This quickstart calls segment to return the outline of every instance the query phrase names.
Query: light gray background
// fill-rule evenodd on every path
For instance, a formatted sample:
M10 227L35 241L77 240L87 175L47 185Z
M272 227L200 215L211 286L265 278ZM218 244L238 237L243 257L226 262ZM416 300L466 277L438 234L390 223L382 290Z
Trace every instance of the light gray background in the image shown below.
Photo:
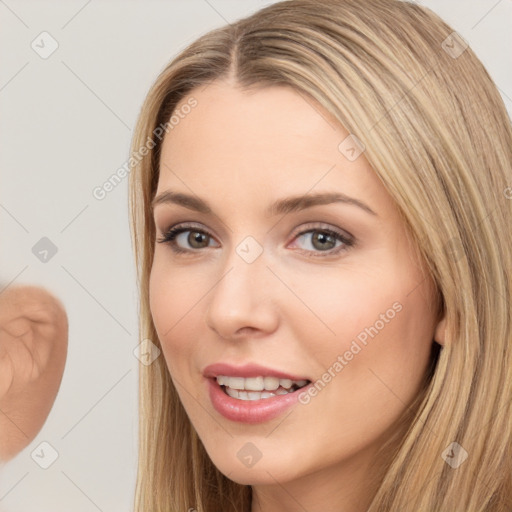
M231 0L147 1L0 1L0 131L1 135L0 170L1 281L43 285L55 293L66 305L70 323L68 359L60 391L47 423L33 442L0 471L0 512L119 512L132 510L136 463L138 361L132 352L139 343L137 331L137 294L128 223L127 179L101 201L94 198L91 190L100 185L126 161L132 132L143 98L154 79L173 56L204 32L246 15L272 2ZM467 40L488 69L512 113L512 68L509 56L512 45L512 0L425 0L420 3L433 9ZM48 31L60 46L48 59L42 59L30 46L42 31ZM52 444L59 457L47 470L39 467L30 456L44 442ZM47 263L38 260L31 249L42 237L50 238L58 251Z

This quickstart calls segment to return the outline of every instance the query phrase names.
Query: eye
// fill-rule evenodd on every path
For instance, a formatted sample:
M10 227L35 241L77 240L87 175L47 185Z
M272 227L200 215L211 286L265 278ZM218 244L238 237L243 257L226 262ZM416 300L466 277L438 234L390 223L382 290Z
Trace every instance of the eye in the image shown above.
M192 225L181 225L177 226L174 226L167 230L162 237L157 240L157 242L168 244L175 253L191 253L198 250L206 248L211 246L210 242L214 241L212 235L205 230L197 228Z
M315 228L300 232L293 241L302 245L301 251L312 257L319 257L333 255L348 249L354 244L354 239L338 231L331 228L315 227Z
M311 226L311 229L304 230L295 235L292 244L298 243L299 247L298 251L309 257L323 257L332 256L347 250L354 245L355 241L353 237L335 229L322 225L320 226ZM194 225L181 224L170 228L156 241L159 243L164 243L170 246L173 252L182 254L192 255L200 253L202 249L213 247L218 247L213 236L207 231Z

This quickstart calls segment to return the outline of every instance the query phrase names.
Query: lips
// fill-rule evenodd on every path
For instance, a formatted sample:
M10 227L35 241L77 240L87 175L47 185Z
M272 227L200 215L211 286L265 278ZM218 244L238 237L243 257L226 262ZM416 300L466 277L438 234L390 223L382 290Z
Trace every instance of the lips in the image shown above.
M241 366L235 366L223 363L219 363L205 368L203 374L208 382L210 399L214 408L223 416L232 421L248 423L259 423L267 421L280 415L286 409L298 401L298 391L312 382L306 377L299 377L280 371L253 364Z
M225 363L217 363L207 366L203 371L203 375L208 378L216 377L220 375L224 376L249 378L252 377L275 377L279 379L288 379L292 381L310 380L308 377L289 374L285 372L266 367L256 364L248 364L240 366L237 366Z

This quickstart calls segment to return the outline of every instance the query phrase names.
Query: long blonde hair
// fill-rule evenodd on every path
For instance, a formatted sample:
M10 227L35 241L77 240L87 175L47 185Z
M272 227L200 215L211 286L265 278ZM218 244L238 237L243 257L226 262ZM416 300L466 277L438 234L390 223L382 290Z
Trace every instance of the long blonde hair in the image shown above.
M188 46L161 73L145 98L132 142L133 168L130 174L131 227L140 289L140 336L160 346L149 308L149 279L156 236L151 205L158 181L162 125L169 131L175 126L168 123L179 102L198 88L220 78L234 77L241 88L285 85L318 102L365 145L366 158L394 200L437 287L446 320L446 339L399 445L392 455L368 512L421 511L503 512L512 510L512 233L512 130L505 106L485 68L464 41L433 12L415 4L392 0L291 0L273 4L228 26L211 31ZM252 487L234 483L219 472L208 457L178 398L163 356L150 365L140 365L139 465L135 501L135 512L178 512L194 509L200 512L250 512ZM446 461L455 454L468 456L458 467Z

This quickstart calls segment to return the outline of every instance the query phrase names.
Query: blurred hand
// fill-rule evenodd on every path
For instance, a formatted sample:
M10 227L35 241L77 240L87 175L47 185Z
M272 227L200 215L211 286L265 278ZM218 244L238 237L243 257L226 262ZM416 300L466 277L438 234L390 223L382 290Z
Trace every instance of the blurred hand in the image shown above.
M10 286L0 293L0 461L9 460L30 443L41 429L52 407L60 385L67 355L68 327L67 317L64 307L57 299L44 289L33 286Z

